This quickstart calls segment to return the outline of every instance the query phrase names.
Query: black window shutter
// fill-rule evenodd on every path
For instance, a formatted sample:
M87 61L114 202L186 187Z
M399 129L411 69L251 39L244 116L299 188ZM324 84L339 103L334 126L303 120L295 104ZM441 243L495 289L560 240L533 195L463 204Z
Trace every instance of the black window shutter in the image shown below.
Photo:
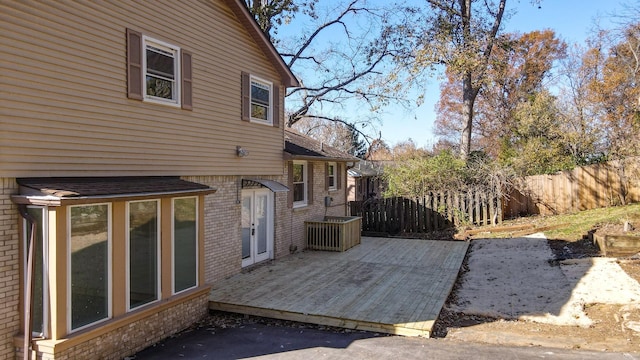
M330 175L330 171L329 170L330 166L328 162L326 162L325 165L325 190L328 190L329 188Z
M342 187L342 170L343 168L341 163L337 163L336 166L336 170L335 168L336 175L337 189L341 189Z
M192 93L192 57L191 53L183 50L181 52L181 70L182 80L181 78L182 86L181 92L182 96L181 103L182 109L189 110L193 110Z
M308 166L307 173L308 177L307 180L307 191L308 197L307 202L309 205L313 204L313 187L314 181L313 163L309 162L307 166Z
M142 38L141 33L128 29L126 30L127 42L127 95L129 99L141 100L143 99L142 58Z
M250 80L250 76L247 72L242 72L241 75L241 119L244 121L250 121L250 110L251 106L250 101L250 95L251 87Z
M294 193L293 184L293 162L289 161L291 162L288 162L288 177L287 181L289 189L287 196L287 206L290 208L294 207L293 206L293 191Z

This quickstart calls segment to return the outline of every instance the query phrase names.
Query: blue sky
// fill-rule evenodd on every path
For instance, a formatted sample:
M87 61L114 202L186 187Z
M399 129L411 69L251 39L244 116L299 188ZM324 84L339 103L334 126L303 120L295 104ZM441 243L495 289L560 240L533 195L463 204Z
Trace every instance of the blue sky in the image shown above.
M605 27L609 24L604 18L608 17L611 13L622 8L623 3L612 0L543 0L540 9L532 5L529 0L507 1L508 7L518 12L506 22L505 30L509 32L526 32L545 29L553 29L560 38L570 43L578 43L582 44L593 28L595 17L602 17L601 25ZM387 113L382 118L382 125L380 129L383 139L390 145L411 138L418 146L430 148L437 140L433 134L433 123L435 119L434 107L439 97L439 87L435 79L428 86L426 98L426 102L413 113L408 113L402 109L387 109Z

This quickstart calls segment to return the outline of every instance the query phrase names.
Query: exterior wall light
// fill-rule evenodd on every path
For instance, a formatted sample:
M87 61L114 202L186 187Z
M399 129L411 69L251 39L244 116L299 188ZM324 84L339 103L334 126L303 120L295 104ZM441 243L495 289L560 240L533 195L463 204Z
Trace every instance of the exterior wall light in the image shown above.
M236 155L239 157L245 157L249 155L249 151L246 149L240 146L237 146L236 149Z

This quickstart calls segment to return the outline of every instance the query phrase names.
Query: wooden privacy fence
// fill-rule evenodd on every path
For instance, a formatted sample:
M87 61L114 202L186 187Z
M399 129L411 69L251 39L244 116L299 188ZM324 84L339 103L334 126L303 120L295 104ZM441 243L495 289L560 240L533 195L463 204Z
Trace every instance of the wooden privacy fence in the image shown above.
M346 217L330 216L326 216L322 221L305 221L305 234L307 247L312 250L345 251L361 243L361 218L356 216Z
M460 193L449 191L445 192L433 192L420 198L412 199L396 197L363 201L354 201L349 203L350 214L362 217L362 230L365 235L372 235L384 233L395 235L400 234L422 233L449 228L455 225L473 224L478 225L498 224L502 222L502 202L500 198L492 194L477 192Z
M573 213L580 211L640 201L640 157L635 157L577 168L569 171L565 171L550 175L539 175L526 177L523 185L513 191L505 205L505 216L513 217L538 214L545 215Z

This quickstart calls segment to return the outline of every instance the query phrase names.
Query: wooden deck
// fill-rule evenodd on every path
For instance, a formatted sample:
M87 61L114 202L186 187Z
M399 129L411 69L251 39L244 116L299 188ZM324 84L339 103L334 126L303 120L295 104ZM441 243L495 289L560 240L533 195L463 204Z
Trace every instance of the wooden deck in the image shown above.
M242 273L214 285L210 297L210 309L325 325L411 336L429 336L434 323L454 284L469 244L464 242L374 238L364 237L361 244L343 253L311 251L295 254Z

